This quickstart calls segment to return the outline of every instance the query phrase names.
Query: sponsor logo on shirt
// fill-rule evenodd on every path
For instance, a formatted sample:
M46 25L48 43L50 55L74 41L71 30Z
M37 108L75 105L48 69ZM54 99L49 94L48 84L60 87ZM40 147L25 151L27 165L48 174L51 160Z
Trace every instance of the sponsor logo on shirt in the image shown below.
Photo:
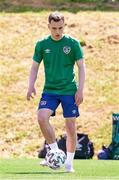
M43 50L46 52L44 53L48 53L47 54L51 52L51 51L52 50L48 49Z
M63 47L63 51L65 54L69 54L71 50L71 47L67 46L65 46Z

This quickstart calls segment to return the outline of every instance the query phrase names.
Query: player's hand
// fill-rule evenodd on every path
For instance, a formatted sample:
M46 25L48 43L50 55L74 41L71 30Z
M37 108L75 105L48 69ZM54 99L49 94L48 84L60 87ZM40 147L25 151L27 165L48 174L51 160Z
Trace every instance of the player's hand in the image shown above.
M79 90L78 89L75 95L75 102L78 107L83 101L83 91Z
M27 98L28 102L31 98L33 99L36 94L36 91L34 87L30 89L29 88L27 94Z

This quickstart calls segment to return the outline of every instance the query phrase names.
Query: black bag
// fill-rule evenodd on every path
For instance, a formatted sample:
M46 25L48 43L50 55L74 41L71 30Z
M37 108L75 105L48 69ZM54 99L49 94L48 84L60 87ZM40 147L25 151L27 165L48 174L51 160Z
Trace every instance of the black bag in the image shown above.
M50 148L48 144L46 143L46 139L45 141L42 148L38 151L38 157L41 158L45 158L47 151L51 149Z
M76 148L75 155L74 159L89 159L93 157L94 153L94 148L93 144L89 139L88 135L87 134L83 134L77 133L77 143Z
M89 159L93 157L94 153L94 148L93 143L89 140L88 135L84 134L77 133L77 142L75 154L74 159ZM58 146L58 147L66 153L66 135L61 135L59 139L57 140ZM48 148L49 150L48 144L47 146L46 140L43 147L39 152L38 157L40 158L44 158L46 154L47 150Z

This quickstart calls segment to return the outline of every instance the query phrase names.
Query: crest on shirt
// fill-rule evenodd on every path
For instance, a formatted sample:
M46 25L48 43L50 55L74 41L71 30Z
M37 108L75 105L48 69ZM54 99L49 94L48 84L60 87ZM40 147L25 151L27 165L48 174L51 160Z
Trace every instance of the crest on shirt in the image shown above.
M71 47L67 46L65 46L63 47L63 51L65 54L69 54L71 50Z

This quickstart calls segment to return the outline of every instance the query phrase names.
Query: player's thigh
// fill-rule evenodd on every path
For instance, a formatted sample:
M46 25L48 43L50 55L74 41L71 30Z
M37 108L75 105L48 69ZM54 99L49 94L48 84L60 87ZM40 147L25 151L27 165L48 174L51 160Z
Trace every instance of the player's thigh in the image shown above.
M51 116L54 116L55 115L55 111L57 108L60 102L59 101L57 98L58 97L53 94L45 93L43 93L38 106L38 117L41 118L39 117L48 118Z
M74 134L76 131L76 117L71 117L73 118L65 118L65 125L67 133L72 134Z

